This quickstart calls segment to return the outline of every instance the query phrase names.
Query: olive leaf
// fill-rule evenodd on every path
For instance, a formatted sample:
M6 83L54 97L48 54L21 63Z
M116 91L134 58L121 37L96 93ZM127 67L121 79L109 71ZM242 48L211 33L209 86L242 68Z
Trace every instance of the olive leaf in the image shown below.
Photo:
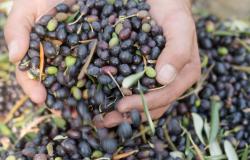
M211 119L211 128L209 136L209 143L210 143L216 140L218 132L219 132L219 126L220 122L219 115L219 111L222 106L222 104L217 97L213 97L212 100L212 104Z
M143 76L145 72L146 71L143 71L136 73L129 76L124 79L122 83L122 87L125 88L129 88L138 82Z
M75 12L74 14L70 15L66 21L66 23L70 23L73 22L79 13L79 11Z
M244 150L241 160L248 160L249 150L249 146L247 145Z
M9 137L12 135L12 132L7 125L0 123L0 135L6 136Z
M65 129L66 125L66 121L62 118L57 116L53 116L52 119L53 123L58 127L62 129Z
M58 141L63 140L69 138L67 136L59 135L58 135L52 139L55 141Z
M150 114L147 103L144 96L143 92L142 92L140 83L138 81L138 88L141 98L144 108L144 112L146 115L149 125L151 131L154 136L155 131L155 127Z
M235 150L232 144L227 140L225 141L224 142L224 149L228 160L239 160L239 159Z
M217 140L214 141L209 143L209 150L211 158L211 160L216 159L216 160L219 158L212 158L214 157L221 156L223 154L222 151L222 150ZM207 138L211 137L210 136L210 128L209 124L205 121L204 126L204 128Z
M170 152L170 156L175 159L179 159L184 160L185 158L184 154L182 152L178 151L172 151L174 152Z
M205 143L202 133L204 124L203 120L201 116L195 113L192 113L192 115L194 126L195 131L200 141L205 145Z

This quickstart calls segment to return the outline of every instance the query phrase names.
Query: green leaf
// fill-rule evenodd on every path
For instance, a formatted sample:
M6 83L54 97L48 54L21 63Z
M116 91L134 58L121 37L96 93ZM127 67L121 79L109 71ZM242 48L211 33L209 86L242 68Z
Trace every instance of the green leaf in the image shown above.
M226 155L228 159L229 160L239 160L239 159L235 150L232 144L227 140L225 141L224 142L224 148Z
M7 137L11 137L12 136L12 132L7 125L6 125L2 123L0 123L0 135L7 136Z
M192 115L195 131L196 133L201 142L205 145L205 143L202 133L204 123L202 117L199 115L195 113L192 113Z
M248 160L249 150L249 146L246 146L243 153L241 160Z
M218 132L219 132L219 126L220 122L219 115L219 111L222 106L222 103L216 98L218 97L213 97L212 100L212 104L211 119L211 128L210 132L209 143L210 143L216 140Z
M54 124L58 127L62 129L65 129L66 125L66 122L63 118L55 116L51 118L53 119L52 120Z
M66 23L70 23L73 22L79 13L79 11L76 12L72 15L67 18Z
M141 98L144 108L144 112L146 115L149 125L151 131L154 136L155 133L155 127L150 114L147 103L146 103L144 95L141 89L141 86L139 82L138 83L138 87L140 94Z
M219 156L223 154L222 151L222 150L217 140L214 141L209 144L209 150L211 158L209 159L213 160L217 160L219 158L212 158L215 157ZM204 128L207 138L211 137L210 136L210 128L209 124L205 121L204 126Z
M125 78L122 83L122 87L125 88L130 88L131 87L139 81L143 76L145 72L146 71L141 71L143 72L139 72L131 75Z

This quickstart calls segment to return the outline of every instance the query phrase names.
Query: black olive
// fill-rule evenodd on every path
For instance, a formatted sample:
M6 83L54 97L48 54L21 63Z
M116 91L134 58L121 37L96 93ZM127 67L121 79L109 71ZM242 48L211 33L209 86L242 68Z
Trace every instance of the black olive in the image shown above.
M130 75L132 71L131 70L128 64L122 64L120 65L119 66L119 72L124 76L126 76Z
M137 109L133 109L132 111L131 109L130 116L132 121L132 125L135 127L138 127L141 123L141 117L140 113Z
M98 82L101 84L106 85L110 83L111 83L112 80L111 79L108 75L101 74L103 75L98 76Z
M68 5L64 3L59 3L61 4L58 4L55 8L57 12L67 12L69 10L69 6Z
M43 46L44 48L44 53L47 58L51 58L55 57L57 53L56 54L56 49L55 48L51 42L46 41L46 43L45 41Z
M126 122L121 123L118 127L117 132L118 134L123 140L128 139L132 136L132 129L130 124Z
M119 58L122 63L132 63L133 59L133 55L128 51L122 51L121 53L120 51Z
M84 157L89 157L91 155L92 151L92 150L88 143L84 141L83 141L81 142L80 142L78 146L80 154Z
M54 76L48 76L48 78L47 76L43 82L44 86L48 88L52 86L52 84L56 81L56 77Z
M116 150L118 146L118 144L116 140L117 139L107 138L106 139L102 139L101 142L102 148L105 152L110 153L114 153Z
M73 140L68 138L68 139L63 140L61 144L62 146L65 150L66 151L69 153L73 153L77 151L76 142Z

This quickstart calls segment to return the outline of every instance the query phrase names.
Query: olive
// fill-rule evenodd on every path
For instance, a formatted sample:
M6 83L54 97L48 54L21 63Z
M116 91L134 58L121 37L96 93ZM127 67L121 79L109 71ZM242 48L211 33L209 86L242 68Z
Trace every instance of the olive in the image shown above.
M131 34L131 29L129 28L123 28L119 33L119 37L121 40L125 40L129 38Z
M121 123L118 127L117 132L118 134L123 140L128 139L132 136L132 129L130 124L126 122Z
M102 14L107 17L108 16L112 13L114 9L113 5L106 5L103 7Z
M59 100L56 100L54 104L52 106L53 109L58 110L62 110L64 106L63 102Z
M38 24L45 26L47 25L50 20L51 18L52 20L52 16L50 15L45 15L43 16L39 19Z
M118 56L121 50L120 46L117 46L113 47L110 51L111 55L114 56Z
M46 57L51 58L55 57L57 53L56 54L56 49L55 48L51 42L45 41L43 46L44 48L44 53Z
M101 145L103 150L108 153L114 153L116 150L118 146L118 144L116 140L117 139L107 138L106 139L102 139L101 141Z
M112 80L111 79L108 75L101 74L103 75L98 76L98 82L101 84L106 85L110 83L111 83Z
M28 52L29 57L31 58L35 57L39 57L39 52L33 49L29 49Z
M98 57L105 61L107 61L108 60L110 55L109 54L108 50L102 50L98 49L97 52Z
M44 86L48 88L52 86L52 84L56 81L56 77L54 76L47 76L43 82Z
M74 107L77 106L77 102L76 99L75 99L72 97L68 97L66 101L67 105Z
M67 36L67 42L70 46L74 46L74 45L78 44L79 38L77 34L71 34Z
M37 25L39 24L35 25L34 30L39 36L45 36L46 32L45 28L41 25Z
M55 8L57 12L67 12L69 10L69 6L68 5L64 3L59 3L61 4L58 4Z
M94 95L94 98L95 102L98 106L103 104L104 102L105 96L102 90L97 90Z
M141 117L139 111L137 109L133 109L132 111L131 109L130 116L132 121L132 125L135 127L138 127L141 123Z
M120 63L119 59L116 57L110 57L110 64L114 66L118 66Z
M119 66L119 72L124 76L126 76L130 75L132 71L131 70L128 64L122 64L120 65Z
M69 138L64 140L63 140L61 144L62 146L65 150L66 151L69 153L73 153L77 151L76 142L73 140Z
M130 52L126 51L122 51L121 53L120 51L119 58L122 63L132 63L133 57L133 56Z
M30 158L33 158L35 156L36 152L35 148L31 147L26 147L28 148L24 148L21 152L22 154Z
M38 40L31 40L29 46L31 49L39 50L40 46L40 41Z
M69 90L66 88L61 88L59 89L54 92L55 97L58 98L67 98L69 94Z
M61 28L57 30L56 33L56 37L57 39L62 41L66 40L67 36L67 32L66 32L65 28Z
M137 39L140 45L142 45L147 44L148 40L148 35L146 34L147 33L141 32L138 34L138 38Z
M92 152L92 150L90 146L87 142L83 141L81 142L80 142L78 146L80 154L84 157L90 157Z

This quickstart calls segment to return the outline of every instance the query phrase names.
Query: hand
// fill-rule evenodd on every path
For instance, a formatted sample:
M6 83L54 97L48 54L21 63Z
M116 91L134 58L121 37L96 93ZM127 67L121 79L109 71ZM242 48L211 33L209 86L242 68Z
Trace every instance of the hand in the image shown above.
M12 9L8 18L7 23L5 27L5 37L9 51L9 58L11 62L15 63L19 62L26 53L28 49L29 45L29 35L33 25L42 15L47 14L53 11L53 7L64 1L62 0L15 0ZM18 82L21 86L26 94L30 97L32 101L39 104L44 102L46 98L46 91L43 85L39 81L30 80L25 72L21 72L20 70L16 69L16 77ZM74 0L67 0L66 3L70 4Z
M157 119L161 117L167 109L169 105L179 97L199 79L201 70L200 67L200 61L196 36L195 25L191 13L189 0L148 0L148 2L151 6L151 14L158 24L163 27L164 33L167 39L167 43L165 48L158 59L156 66L157 74L156 80L163 85L168 85L165 88L145 94L145 96L152 118ZM143 106L139 95L134 95L123 98L118 104L117 110L109 113L104 116L98 116L94 119L98 127L113 127L124 121L130 121L129 117L124 118L121 114L126 113L135 108L141 111L142 119L146 120L143 110Z

